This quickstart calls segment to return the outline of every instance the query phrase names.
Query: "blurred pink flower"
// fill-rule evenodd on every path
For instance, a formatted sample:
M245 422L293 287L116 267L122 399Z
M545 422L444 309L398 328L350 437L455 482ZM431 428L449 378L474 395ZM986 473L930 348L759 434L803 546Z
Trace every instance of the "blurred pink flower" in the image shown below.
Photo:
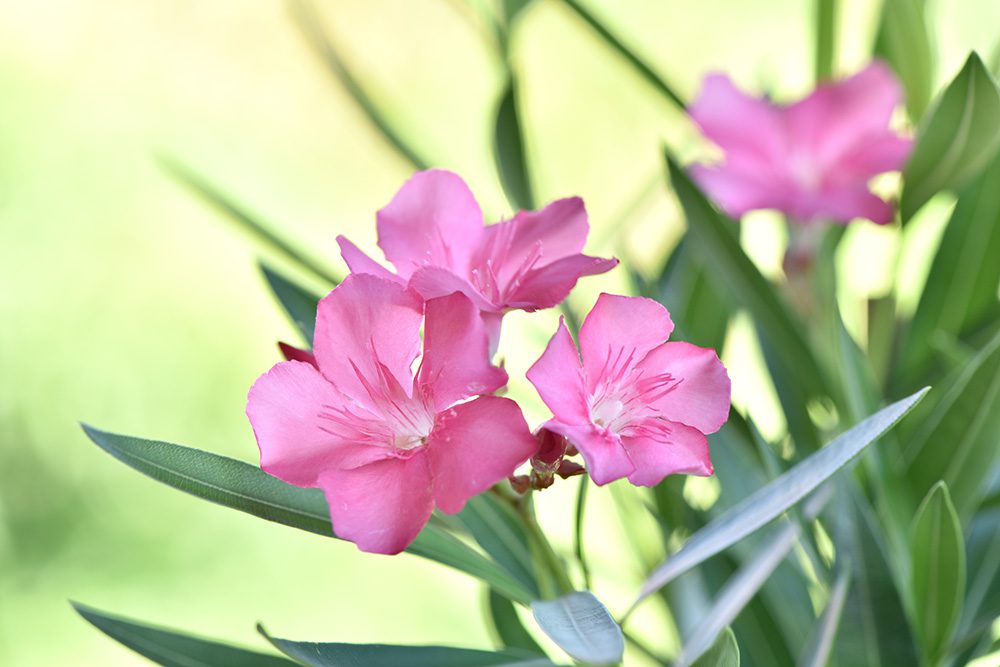
M419 295L395 283L370 275L352 275L320 302L317 314L314 355L316 364L295 360L279 363L255 382L248 395L247 412L260 449L263 470L296 486L321 488L327 496L335 535L356 543L364 551L392 554L402 550L421 532L435 506L450 514L461 510L468 499L506 478L538 449L518 406L509 399L492 396L470 397L491 393L506 384L506 372L489 364L485 326L472 302L459 293L423 302ZM410 368L421 349L420 326L424 325L423 354L416 374Z
M473 300L488 322L492 344L496 343L501 315L509 309L534 310L552 307L563 301L581 276L603 273L617 265L617 260L581 255L588 231L587 215L581 198L559 199L539 211L518 213L510 220L485 226L479 205L463 180L452 172L436 169L416 173L400 189L389 204L377 213L378 244L397 271L395 275L369 257L346 238L338 236L343 258L353 273L369 273L410 285L427 300L460 291Z
M820 86L806 98L785 107L741 93L725 75L716 74L706 77L700 94L689 110L692 118L706 136L726 153L723 164L713 167L700 165L692 168L692 178L730 215L737 218L754 209L778 209L797 222L834 221L846 223L855 218L867 218L881 225L893 221L894 207L870 192L868 184L873 175L902 169L913 143L888 129L893 110L903 101L902 87L887 65L875 61L859 73L841 81Z
M526 374L554 416L544 427L565 437L582 453L593 481L601 485L626 476L635 485L653 486L669 474L711 475L713 471L705 434L718 430L728 417L730 402L730 383L726 370L714 351L679 342L665 342L674 327L668 312L662 305L649 299L602 294L582 325L578 339L582 360L563 321L542 355Z

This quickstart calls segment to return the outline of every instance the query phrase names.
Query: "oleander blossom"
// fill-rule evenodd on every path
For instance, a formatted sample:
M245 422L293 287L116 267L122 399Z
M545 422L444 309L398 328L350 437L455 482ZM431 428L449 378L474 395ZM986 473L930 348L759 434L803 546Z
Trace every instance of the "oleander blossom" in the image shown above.
M902 169L912 148L912 140L897 135L889 127L890 117L903 100L902 86L886 64L876 61L855 75L838 82L821 85L807 97L790 105L778 105L742 93L724 74L709 75L689 112L706 137L723 149L725 159L719 166L694 166L691 171L693 179L734 219L754 209L777 209L797 223L828 221L845 223L855 218L865 218L881 225L894 219L894 206L870 192L869 181L878 174Z
M370 258L343 236L337 237L343 258L353 273L368 273L409 285L427 300L460 291L473 301L482 313L495 349L503 312L515 309L530 311L552 307L562 302L582 276L604 273L617 265L618 260L592 257L581 254L589 230L586 210L580 197L556 200L539 211L521 211L509 220L485 226L482 211L463 179L450 171L435 169L415 173L400 189L389 204L377 213L378 245L395 268L395 274Z
M580 328L579 353L565 324L562 320L543 354L528 371L527 376L554 415L543 427L564 436L583 456L592 479L600 486L625 476L635 485L654 486L671 474L681 473L703 476L713 474L706 435L719 429L728 417L730 402L730 383L727 372L714 351L682 342L665 342L674 328L667 310L660 304L647 298L602 294Z
M424 302L418 294L396 283L370 275L351 275L318 304L313 355L280 362L256 381L248 395L247 412L260 448L262 470L293 485L322 488L328 501L334 534L353 542L363 551L391 554L405 549L425 525L435 506L448 514L460 511L468 499L511 475L538 448L517 404L508 399L489 395L507 383L506 372L489 364L487 333L477 308L460 292ZM421 350L420 325L424 325L423 351L416 373L411 369Z

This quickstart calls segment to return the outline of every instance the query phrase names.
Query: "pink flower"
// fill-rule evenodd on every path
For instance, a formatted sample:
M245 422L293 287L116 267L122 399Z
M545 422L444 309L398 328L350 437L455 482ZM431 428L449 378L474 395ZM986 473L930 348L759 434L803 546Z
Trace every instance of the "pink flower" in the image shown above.
M876 61L857 74L840 82L822 85L806 98L785 107L745 95L724 75L710 75L704 81L702 90L689 112L704 134L725 152L724 162L716 167L697 166L692 168L693 179L734 218L754 209L778 209L797 222L830 221L847 222L854 218L866 218L882 225L893 220L894 207L870 192L868 182L876 174L902 169L913 143L889 130L890 117L903 98L902 88L888 66Z
M601 485L626 476L635 485L654 486L669 474L709 475L713 472L705 434L717 431L727 419L730 402L730 383L726 370L713 351L681 342L664 342L674 328L668 312L662 305L649 299L602 294L582 325L579 335L580 356L563 321L542 355L526 374L554 416L544 427L564 436L582 453L593 481Z
M391 554L403 550L426 524L435 506L448 514L460 511L468 499L506 478L538 448L517 405L508 399L491 396L471 397L495 391L507 382L506 372L489 364L485 326L474 305L459 293L423 302L419 295L395 283L370 275L351 275L319 303L315 334L315 366L307 361L283 361L259 378L249 392L247 410L260 450L263 470L296 486L322 488L328 500L334 532L366 551ZM420 325L424 325L423 354L416 374L410 368L421 350Z
M507 309L535 310L552 307L563 301L581 276L603 273L617 265L617 260L581 255L588 231L587 215L581 198L559 199L537 212L520 212L510 220L484 226L483 215L469 188L459 176L446 170L430 170L416 173L377 215L378 244L397 271L395 275L369 257L344 237L338 237L343 257L353 273L369 273L410 285L427 300L460 291L471 299L487 318L493 343L499 334L499 320Z

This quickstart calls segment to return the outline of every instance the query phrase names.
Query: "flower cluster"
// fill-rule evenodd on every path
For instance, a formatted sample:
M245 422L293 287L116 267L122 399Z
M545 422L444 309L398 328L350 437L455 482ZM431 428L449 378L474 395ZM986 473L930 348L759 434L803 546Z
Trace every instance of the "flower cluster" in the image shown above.
M485 226L478 204L461 178L447 171L431 170L415 174L377 215L378 243L395 272L372 260L344 237L338 239L351 274L318 304L313 353L284 347L287 358L258 379L249 392L247 412L260 448L262 469L291 484L323 489L328 501L334 532L366 552L397 553L413 541L436 508L446 513L460 512L468 499L509 478L522 492L531 482L514 472L529 459L537 489L551 483L552 474L577 475L585 468L565 458L579 452L593 481L601 485L623 477L638 485L654 485L674 472L708 476L712 471L706 437L727 419L730 397L729 377L714 351L667 341L673 327L666 308L649 299L602 294L579 332L581 358L564 322L527 375L554 416L533 434L515 401L494 394L507 383L507 373L492 364L504 313L514 309L532 311L560 305L580 277L609 271L618 261L581 255L588 231L587 214L580 198L560 199L538 211L517 213L512 219Z

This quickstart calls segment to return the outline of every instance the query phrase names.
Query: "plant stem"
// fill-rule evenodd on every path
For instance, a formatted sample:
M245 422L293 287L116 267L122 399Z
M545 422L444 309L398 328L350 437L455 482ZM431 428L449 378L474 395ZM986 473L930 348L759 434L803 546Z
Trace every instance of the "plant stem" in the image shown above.
M560 595L573 592L575 589L567 574L559 557L555 552L538 523L531 505L531 497L529 492L516 505L517 512L521 518L530 540L534 547L533 552L540 560L540 564L551 576L555 583L556 593Z
M581 478L580 487L577 498L574 529L574 552L581 569L584 581L585 588L589 590L591 587L591 578L589 568L586 561L583 550L583 541L582 537L583 519L589 479L586 475Z

